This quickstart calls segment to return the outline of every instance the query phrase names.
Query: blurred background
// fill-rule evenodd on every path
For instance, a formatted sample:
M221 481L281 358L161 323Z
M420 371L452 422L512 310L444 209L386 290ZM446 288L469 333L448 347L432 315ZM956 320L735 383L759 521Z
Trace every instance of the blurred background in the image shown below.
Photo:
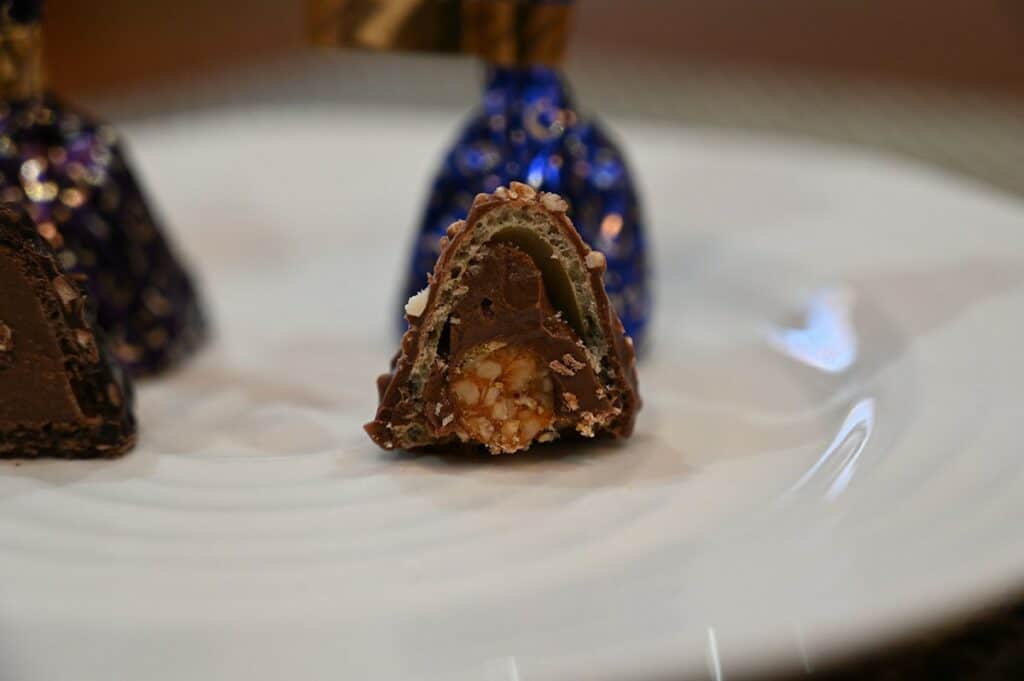
M568 69L583 106L612 118L623 115L675 120L691 124L751 129L873 147L916 158L1017 193L1024 193L1024 3L1019 0L713 0L580 0ZM56 89L112 118L147 116L183 109L290 100L343 99L356 105L448 107L460 112L475 102L480 70L470 59L314 51L306 45L302 0L150 0L146 2L50 0L46 23L49 75Z

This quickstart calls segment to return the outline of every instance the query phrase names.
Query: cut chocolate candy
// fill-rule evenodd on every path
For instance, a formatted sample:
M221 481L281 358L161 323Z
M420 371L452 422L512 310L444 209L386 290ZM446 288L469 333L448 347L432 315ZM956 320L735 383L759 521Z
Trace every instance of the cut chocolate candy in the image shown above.
M0 204L0 458L33 458L43 456L70 458L116 457L131 449L136 439L131 387L119 366L110 360L104 338L93 322L84 291L73 276L63 269L27 214L14 204Z
M49 93L34 99L8 102L0 111L0 147L8 143L7 155L0 154L0 199L19 202L28 210L38 229L70 273L86 275L83 283L97 309L97 321L106 334L117 358L135 377L153 375L178 365L201 346L208 331L198 290L136 179L116 131Z
M23 204L63 266L71 273L85 275L84 285L97 309L97 322L109 338L113 352L133 376L152 375L180 364L202 344L208 332L199 293L132 169L122 141L114 128L47 91L43 70L42 0L0 0L0 200Z
M409 324L391 372L379 378L380 401L375 420L364 427L372 439L384 449L466 444L484 445L493 454L516 452L560 437L605 435L622 438L630 436L639 406L633 347L604 291L605 258L583 242L565 214L566 203L555 194L538 194L529 186L516 183L476 198L467 220L450 226L427 289L411 298L406 308Z

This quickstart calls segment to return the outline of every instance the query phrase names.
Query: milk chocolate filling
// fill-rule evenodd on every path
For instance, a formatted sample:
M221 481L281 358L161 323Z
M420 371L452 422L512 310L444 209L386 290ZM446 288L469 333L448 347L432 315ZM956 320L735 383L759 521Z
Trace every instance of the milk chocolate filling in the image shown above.
M566 291L559 280L544 277L535 259L521 249L499 238L482 249L462 277L462 285L469 289L453 306L437 354L443 361L435 363L423 390L426 417L436 435L443 438L457 434L458 421L445 418L454 411L448 386L469 354L479 349L506 347L527 350L542 359L544 369L554 385L555 429L566 428L585 411L597 416L611 414L615 408L607 398L600 379L590 365L577 331L565 320L572 315L552 305L550 290Z
M5 336L10 338L8 354L10 358L0 375L0 388L4 394L0 396L0 428L4 424L38 424L53 420L68 421L81 417L64 369L61 352L56 338L49 330L45 314L25 280L24 275L4 253L0 253L0 321L6 329Z

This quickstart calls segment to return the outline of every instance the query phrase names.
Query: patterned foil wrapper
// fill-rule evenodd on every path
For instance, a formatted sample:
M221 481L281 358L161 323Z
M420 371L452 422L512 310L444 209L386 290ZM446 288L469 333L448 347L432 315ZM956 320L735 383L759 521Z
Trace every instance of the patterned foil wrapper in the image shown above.
M584 117L576 109L565 82L558 70L541 66L510 68L493 66L488 69L482 109L472 115L453 148L447 154L435 182L416 243L404 293L409 297L426 286L427 278L439 253L439 240L453 221L465 218L477 192L490 192L514 179L563 196L571 206L569 214L585 241L607 256L606 289L627 331L641 352L645 346L651 305L650 274L642 215L634 183L622 154L599 124Z
M206 335L206 326L195 287L165 237L129 167L115 130L47 94L25 101L0 103L0 200L21 202L35 221L39 232L56 251L61 264L71 272L84 275L84 282L96 307L98 322L108 336L117 357L135 377L152 374L172 366L198 346Z

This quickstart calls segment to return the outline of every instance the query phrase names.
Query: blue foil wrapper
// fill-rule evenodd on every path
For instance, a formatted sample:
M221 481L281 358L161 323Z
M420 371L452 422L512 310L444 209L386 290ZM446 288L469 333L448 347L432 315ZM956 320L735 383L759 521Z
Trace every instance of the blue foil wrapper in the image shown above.
M636 189L622 153L596 121L586 119L577 110L564 79L556 69L540 66L488 68L483 107L469 119L453 148L447 153L434 185L417 238L405 290L407 297L424 288L439 253L439 240L451 223L466 217L476 193L489 193L513 180L526 183L537 189L558 193L570 203L569 215L586 243L607 255L606 291L639 351L645 347L651 305L650 276L643 222Z
M195 287L170 246L126 160L116 131L49 94L23 101L0 103L0 200L22 203L33 219L41 236L53 247L62 265L70 272L80 274L96 308L98 323L110 340L116 356L134 376L147 375L166 369L190 353L204 339L206 327Z

